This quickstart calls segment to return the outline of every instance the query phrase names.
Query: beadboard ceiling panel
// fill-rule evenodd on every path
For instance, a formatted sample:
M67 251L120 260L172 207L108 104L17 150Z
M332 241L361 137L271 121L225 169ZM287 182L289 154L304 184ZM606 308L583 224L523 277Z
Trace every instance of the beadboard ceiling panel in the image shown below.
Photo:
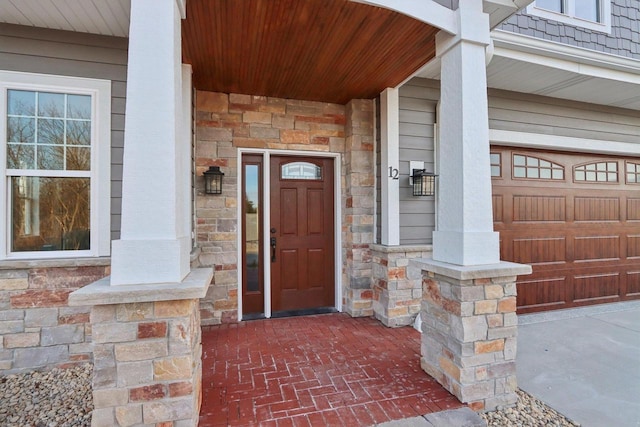
M435 28L408 17L386 9L343 0L188 0L187 5L187 18L182 27L184 61L193 65L195 87L201 90L250 94L317 101L345 103L351 99L376 97L386 87L396 87L435 55Z

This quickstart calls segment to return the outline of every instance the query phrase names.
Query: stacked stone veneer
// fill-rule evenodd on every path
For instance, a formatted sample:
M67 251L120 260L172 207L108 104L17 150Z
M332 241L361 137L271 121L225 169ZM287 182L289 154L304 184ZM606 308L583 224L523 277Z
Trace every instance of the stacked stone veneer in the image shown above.
M372 262L370 246L373 242L375 184L374 173L374 139L373 132L374 126L373 101L365 100L352 100L346 107L346 143L343 158L343 170L344 176L342 206L342 220L343 298L343 310L353 316L371 316L373 312L371 283L372 285Z
M431 246L394 246L372 245L373 297L373 308L375 317L387 326L392 327L411 325L421 309L422 291L422 273L420 269L409 263L411 259L425 258L431 255Z
M78 265L73 261L60 261L54 263L60 265L68 264L68 267L49 267L54 261L14 262L0 266L0 372L8 373L38 368L67 367L77 363L91 362L92 358L91 329L89 322L90 307L86 306L72 307L68 306L68 297L71 292L108 275L110 271L108 261L93 260L88 262L94 265Z
M91 312L95 358L93 385L94 409L92 419L92 427L105 426L161 425L166 427L196 426L200 408L202 371L201 360L201 337L198 299L181 300L103 305L94 306Z
M511 263L503 263L493 266L482 266L477 268L453 266L431 261L423 266L422 339L421 367L461 401L469 404L474 410L494 410L497 406L515 404L517 397L515 393L517 386L515 365L517 328L516 305L516 275L531 273L530 267Z
M237 181L240 160L238 148L305 151L311 156L315 153L341 153L342 229L343 251L335 256L342 256L344 309L353 315L372 315L371 267L370 246L373 240L373 197L374 193L373 160L373 102L368 100L354 100L345 105L257 96L198 91L196 95L197 124L196 137L196 228L197 244L200 249L197 265L215 267L214 278L207 295L201 302L202 325L237 322L238 298L238 235L240 231L238 218ZM220 166L225 175L222 196L203 195L203 172L210 166Z

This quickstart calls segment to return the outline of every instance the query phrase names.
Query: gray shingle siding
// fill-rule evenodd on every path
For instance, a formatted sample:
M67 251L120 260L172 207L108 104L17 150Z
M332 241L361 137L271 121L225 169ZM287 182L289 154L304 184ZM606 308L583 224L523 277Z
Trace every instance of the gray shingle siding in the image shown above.
M579 47L636 59L640 59L640 0L612 0L611 9L611 34L608 34L526 14L526 10L521 11L510 18L498 27L499 29Z

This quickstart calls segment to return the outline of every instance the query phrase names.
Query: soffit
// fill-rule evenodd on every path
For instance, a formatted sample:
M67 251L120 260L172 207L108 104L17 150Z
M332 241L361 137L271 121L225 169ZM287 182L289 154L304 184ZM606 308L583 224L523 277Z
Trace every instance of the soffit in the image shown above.
M201 90L248 94L328 102L345 103L352 99L376 97L384 88L397 86L434 56L436 28L387 9L341 0L188 0L187 5L187 18L182 25L184 62L192 64L194 75L194 86Z
M496 30L493 34L495 49L491 60L487 67L487 86L492 88L539 95L609 106L640 110L640 61L547 41ZM440 63L436 58L415 76L432 79L440 79Z
M129 28L130 6L130 0L85 0L81 1L63 0L1 0L0 5L0 22L5 23L53 29L106 35L108 36L127 37Z

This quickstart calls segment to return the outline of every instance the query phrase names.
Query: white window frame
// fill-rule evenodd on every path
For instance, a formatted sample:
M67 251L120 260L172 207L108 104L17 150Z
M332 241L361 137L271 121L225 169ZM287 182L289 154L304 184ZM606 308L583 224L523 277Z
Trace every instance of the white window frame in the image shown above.
M0 70L0 147L0 198L4 203L0 213L0 260L95 257L110 255L110 221L111 103L111 81L105 80L9 71ZM13 89L46 92L58 92L74 94L91 95L92 105L91 164L89 175L90 180L90 249L74 251L46 251L12 252L10 247L11 241L10 184L11 170L7 169L7 91ZM46 171L30 170L20 175L39 176L52 176ZM78 176L78 171L56 171L55 176Z
M609 34L611 33L611 0L600 0L600 12L601 22L592 21L581 18L575 16L575 2L585 0L563 0L567 9L567 13L562 13L553 11L536 6L535 2L527 6L526 13L530 15L539 17L571 25Z

